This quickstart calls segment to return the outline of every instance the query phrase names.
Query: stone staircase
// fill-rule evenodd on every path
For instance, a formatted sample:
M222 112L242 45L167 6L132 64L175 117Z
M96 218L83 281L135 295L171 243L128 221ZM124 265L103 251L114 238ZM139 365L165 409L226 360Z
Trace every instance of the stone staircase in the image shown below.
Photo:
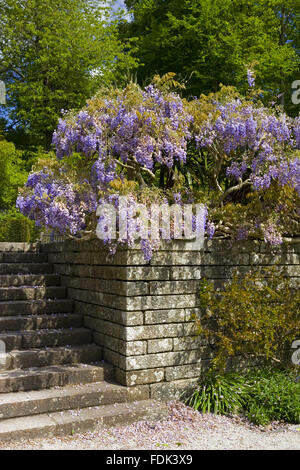
M36 245L0 243L0 341L4 342L6 349L5 364L0 365L0 442L41 437L48 437L92 430L97 426L102 425L108 426L126 424L139 419L161 419L166 413L165 405L148 400L148 387L138 387L128 388L114 383L113 367L102 361L102 349L93 343L92 332L83 326L83 317L73 312L73 302L67 298L66 289L60 285L60 277L53 272L53 267L48 261L47 254L40 253Z

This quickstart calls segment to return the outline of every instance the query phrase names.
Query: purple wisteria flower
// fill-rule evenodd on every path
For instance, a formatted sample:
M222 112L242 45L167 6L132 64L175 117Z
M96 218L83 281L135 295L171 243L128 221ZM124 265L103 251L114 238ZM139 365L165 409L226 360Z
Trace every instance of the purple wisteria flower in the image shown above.
M34 220L39 227L47 227L57 233L76 236L95 230L96 209L99 205L110 204L118 210L121 195L126 194L132 206L137 203L144 203L143 189L148 186L154 200L159 193L161 203L182 205L196 203L191 172L197 156L189 154L190 145L207 158L207 173L223 204L227 204L229 191L244 188L263 193L270 188L274 182L281 187L290 187L300 194L300 118L292 119L286 115L248 101L241 97L217 98L202 101L200 97L189 104L178 95L150 85L144 89L130 84L126 89L103 92L97 95L77 114L64 112L53 135L57 159L54 165L30 174L28 180L17 201L17 206L23 214ZM282 242L282 236L279 228L272 218L263 220L258 218L251 230L236 222L234 229L235 235L240 241L259 229L267 242L274 245ZM141 227L135 227L122 242L133 246L135 239L140 236L142 249L146 260L150 259L156 247L148 238L141 237ZM206 233L211 239L221 224L206 210ZM254 87L255 81L254 73L249 69L247 75L250 88ZM107 236L104 241L114 250L115 246L107 228ZM193 228L201 231L200 222L193 217ZM195 180L200 181L196 173Z
M266 108L242 103L239 98L226 103L215 102L216 117L212 113L195 135L197 148L208 150L215 160L229 162L226 171L227 177L237 180L241 180L249 178L256 190L269 188L272 180L276 180L282 185L289 183L300 193L299 178L299 171L300 160L296 155L288 159L288 150L296 150L299 146L300 126L298 118L294 120L283 114L278 116L273 114Z
M275 224L271 222L269 222L264 228L264 241L274 246L278 245L282 243L282 237L277 228Z
M210 239L212 239L214 235L216 228L213 222L207 222L206 227L206 232Z
M255 78L254 73L250 70L248 68L247 73L247 78L249 86L252 88L255 86Z

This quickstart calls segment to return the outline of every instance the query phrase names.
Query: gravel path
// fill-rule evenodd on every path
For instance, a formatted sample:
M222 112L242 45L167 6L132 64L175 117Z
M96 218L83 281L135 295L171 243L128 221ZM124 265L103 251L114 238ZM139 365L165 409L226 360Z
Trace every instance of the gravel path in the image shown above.
M179 402L172 402L168 403L169 415L167 419L158 423L140 421L131 425L115 428L100 428L93 433L81 434L62 438L40 439L28 442L20 442L12 444L0 444L0 450L8 449L61 450L141 450L145 449L152 450L172 450L176 449L193 450L277 450L281 449L288 450L300 450L300 425L285 425L278 423L274 423L267 428L261 428L250 424L247 420L237 417L227 417L208 414L203 415Z

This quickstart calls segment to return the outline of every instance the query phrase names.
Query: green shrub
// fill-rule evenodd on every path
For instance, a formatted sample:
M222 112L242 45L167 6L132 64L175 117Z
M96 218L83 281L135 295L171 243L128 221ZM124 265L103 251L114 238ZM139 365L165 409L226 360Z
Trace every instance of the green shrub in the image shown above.
M288 423L300 423L300 383L295 378L293 373L287 371L272 369L265 369L267 370L258 371L248 374L247 379L249 386L245 407L245 413L249 420L254 423L260 425L266 425L273 421L284 421Z
M0 242L32 242L36 241L39 236L40 231L36 228L35 223L22 215L15 210L11 210L10 212L0 213Z
M273 421L283 421L287 423L300 423L300 382L296 379L294 371L275 368L274 367L251 371L242 375L238 374L212 375L211 374L201 381L199 386L187 400L186 403L195 409L202 412L212 412L216 414L244 414L249 420L255 424L264 426Z
M200 298L202 313L200 317L196 319L198 333L204 336L214 343L215 349L215 356L212 362L212 369L224 372L230 356L242 356L246 358L260 358L264 361L271 360L278 362L284 362L286 351L300 334L300 292L293 287L292 280L275 267L252 270L242 277L235 274L232 280L227 283L222 291L216 291L213 284L204 280L201 285Z
M19 187L24 185L27 178L27 174L20 156L20 152L16 151L14 144L8 142L4 140L0 140L0 209L7 210L15 206L15 202L17 197Z
M245 391L245 387L246 387L244 378L235 374L229 374L223 375L208 376L193 393L187 400L187 404L197 410L204 412L211 412L217 414L222 414L239 413L243 410Z

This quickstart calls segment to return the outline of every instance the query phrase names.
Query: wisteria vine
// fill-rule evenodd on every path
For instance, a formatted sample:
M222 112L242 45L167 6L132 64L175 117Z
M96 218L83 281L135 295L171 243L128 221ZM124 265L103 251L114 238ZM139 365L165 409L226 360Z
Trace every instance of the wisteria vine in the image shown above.
M17 205L23 214L35 220L37 225L49 228L59 234L75 236L95 233L96 210L99 205L111 203L117 206L119 194L128 194L134 203L157 200L181 204L198 202L192 188L183 183L180 177L182 170L190 166L189 145L194 142L197 150L207 155L213 161L209 173L213 189L218 195L216 207L208 202L208 219L206 223L206 233L211 237L226 225L226 221L214 220L216 212L228 202L233 195L244 189L260 193L269 190L274 182L281 187L288 187L300 195L300 118L293 119L278 111L269 109L251 99L238 96L220 99L217 95L210 99L208 113L208 100L196 99L189 103L170 90L152 85L142 89L136 85L131 85L123 90L100 91L79 113L66 113L60 121L53 137L57 160L31 173L17 200ZM260 232L266 241L272 244L280 243L282 239L278 219L274 218L274 212L278 211L277 205L269 218L260 220L259 214L249 223L235 227L234 234L240 240ZM150 259L154 248L149 240L143 239L142 246L146 259ZM248 71L249 87L254 88L254 75ZM123 241L131 244L134 237Z

